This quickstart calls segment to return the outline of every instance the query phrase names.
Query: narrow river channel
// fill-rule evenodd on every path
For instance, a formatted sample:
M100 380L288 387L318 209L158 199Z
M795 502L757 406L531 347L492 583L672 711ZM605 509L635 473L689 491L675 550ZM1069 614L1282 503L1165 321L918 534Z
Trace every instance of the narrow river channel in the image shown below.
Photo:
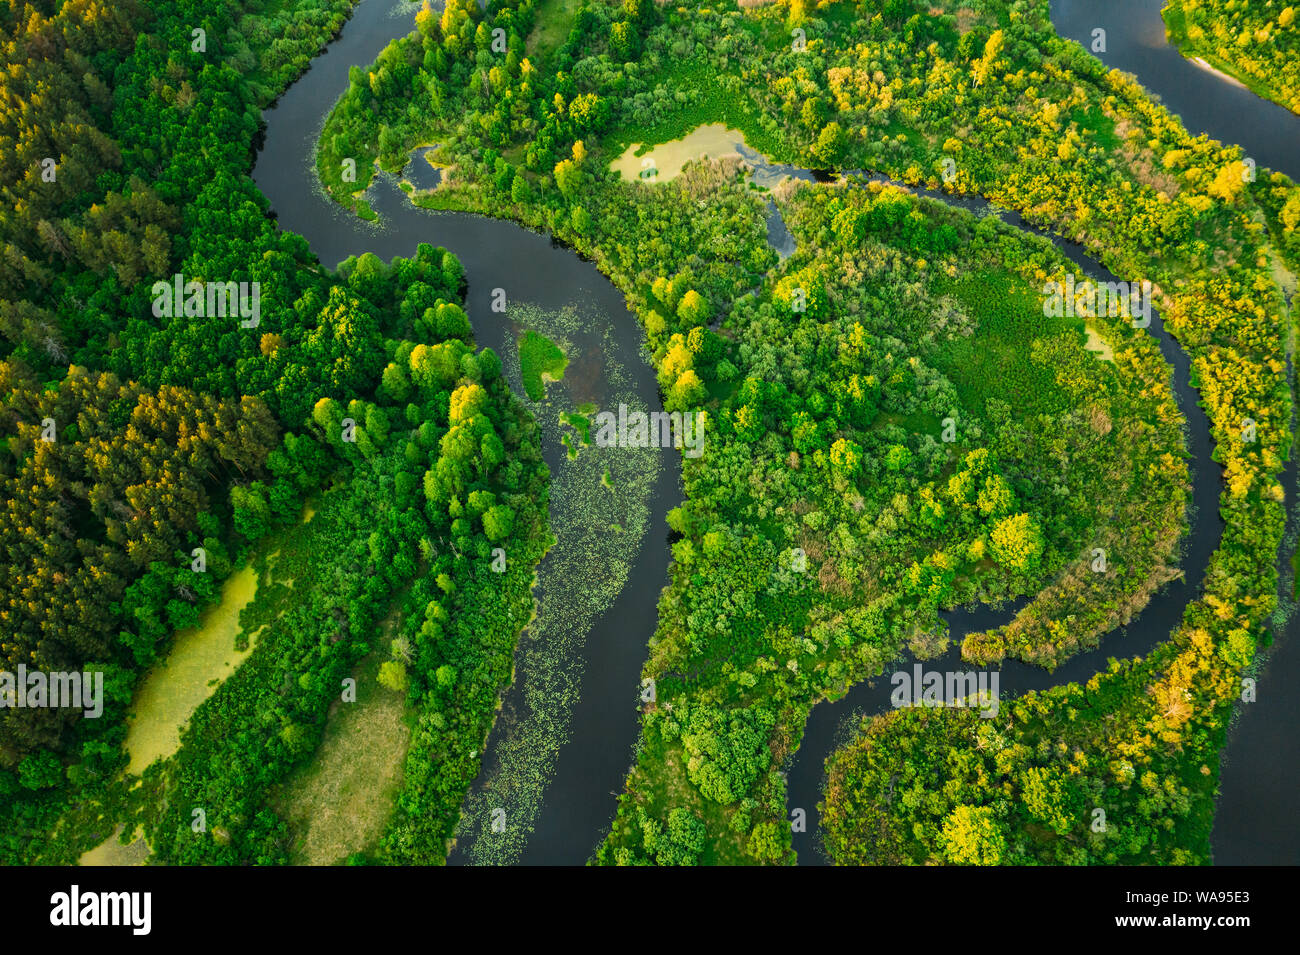
M415 208L389 178L381 178L368 194L379 223L366 223L329 200L319 186L314 167L314 144L327 114L347 86L349 67L369 65L389 42L412 31L415 6L391 0L363 0L334 42L264 115L267 130L253 175L283 228L302 234L325 266L332 267L350 255L371 251L384 260L413 255L420 241L443 246L460 258L468 280L467 307L477 343L505 356L514 348L510 313L515 303L553 311L576 305L612 326L614 353L605 355L606 364L622 367L637 401L646 410L662 410L655 373L643 355L641 326L627 308L623 295L590 263L544 236L504 220ZM571 712L552 716L568 720L568 734L549 772L545 800L519 862L581 865L588 859L615 815L614 793L622 788L639 728L637 708L641 668L656 624L658 597L667 580L666 512L680 501L680 466L676 450L666 449L650 495L647 528L622 591L585 636L582 656L564 677L578 682ZM509 743L509 733L529 716L527 672L520 668L489 741L475 793L497 772L497 752ZM553 474L562 466L565 450L556 440L544 444L544 456ZM491 300L495 288L505 288L510 305L504 315L492 311ZM539 577L564 556L556 547L539 568ZM538 589L539 614L549 611L546 592ZM465 859L463 840L450 857L454 863Z
M1261 166L1277 170L1300 182L1300 116L1261 98L1234 81L1189 60L1167 42L1160 12L1164 0L1051 0L1052 21L1058 33L1091 48L1094 29L1106 30L1106 51L1094 54L1107 65L1132 74L1193 132L1238 145ZM1222 756L1220 793L1212 836L1213 860L1218 865L1300 865L1300 816L1295 809L1296 793L1300 792L1300 739L1294 729L1300 722L1300 658L1299 615L1293 614L1284 628L1278 628L1263 671L1258 675L1257 702L1241 706ZM1282 482L1288 497L1287 551L1293 547L1298 530L1296 456L1294 450ZM1283 562L1283 582L1290 586L1289 552Z

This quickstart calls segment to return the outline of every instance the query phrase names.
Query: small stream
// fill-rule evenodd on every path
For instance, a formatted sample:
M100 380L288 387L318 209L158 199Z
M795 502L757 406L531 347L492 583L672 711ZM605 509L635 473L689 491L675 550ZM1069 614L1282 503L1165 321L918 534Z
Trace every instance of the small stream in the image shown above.
M1164 640L1181 622L1185 605L1198 596L1210 558L1221 537L1224 524L1218 513L1218 497L1222 483L1222 468L1213 458L1209 423L1189 382L1190 360L1165 329L1158 310L1153 308L1148 333L1157 338L1162 356L1172 369L1173 392L1186 422L1185 432L1193 485L1190 506L1190 530L1183 542L1182 577L1165 585L1127 626L1106 636L1097 648L1074 655L1053 672L1009 659L996 668L976 667L961 661L960 645L967 633L995 629L1008 623L1028 601L1027 597L1002 608L981 605L944 612L952 647L942 656L924 662L926 671L998 671L1000 695L1005 699L1067 683L1084 682L1107 668L1109 659L1143 656ZM788 806L807 811L808 831L792 835L801 865L824 863L817 823L827 757L848 739L860 716L890 711L892 686L885 675L856 685L840 700L815 706L806 724L804 737L787 770ZM1088 257L1081 246L1028 225L1018 214L999 210L1003 222L1047 238L1084 273L1096 281L1122 280ZM912 191L971 212L987 214L990 206L984 200L901 186ZM909 670L914 660L906 655L885 671ZM873 174L871 181L890 181Z

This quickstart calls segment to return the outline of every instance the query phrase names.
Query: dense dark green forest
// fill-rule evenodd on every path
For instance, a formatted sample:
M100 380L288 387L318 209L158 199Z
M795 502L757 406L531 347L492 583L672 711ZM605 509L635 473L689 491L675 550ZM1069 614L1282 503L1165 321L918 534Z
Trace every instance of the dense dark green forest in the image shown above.
M0 726L0 806L4 861L69 862L120 823L142 827L159 862L285 862L290 841L267 796L317 747L330 702L339 699L354 665L379 643L379 620L395 610L403 622L387 677L406 694L417 723L398 809L378 853L400 861L440 862L510 666L515 639L530 614L532 569L547 547L545 470L533 421L510 393L493 352L476 352L462 303L463 269L453 255L424 244L410 260L350 259L333 272L317 263L300 237L278 231L248 174L261 110L344 21L349 3L5 4L0 10L5 55L3 215L4 457L5 667L105 670L107 709L98 721L50 709L6 710ZM240 621L254 654L189 720L179 754L148 769L149 785L135 791L122 775L126 708L143 669L165 656L172 633L195 624L231 569L252 560L263 585ZM262 295L256 322L179 307L159 314L154 281L257 283ZM320 516L299 526L304 500L318 494ZM279 539L274 575L262 541Z

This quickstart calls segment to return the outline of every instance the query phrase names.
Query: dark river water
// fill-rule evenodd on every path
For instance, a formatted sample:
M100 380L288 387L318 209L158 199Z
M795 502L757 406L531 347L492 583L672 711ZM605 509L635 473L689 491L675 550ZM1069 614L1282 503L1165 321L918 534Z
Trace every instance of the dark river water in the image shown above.
M1091 52L1095 28L1105 30L1106 51L1093 54L1107 66L1134 74L1140 83L1172 112L1178 115L1191 134L1203 133L1226 144L1239 144L1258 165L1283 172L1300 182L1300 118L1285 108L1260 98L1236 81L1189 60L1167 42L1160 12L1164 0L1050 0L1052 19L1059 35L1077 41ZM1246 0L1253 6L1263 0Z
M414 208L390 179L381 179L369 195L381 222L367 225L325 198L314 173L313 146L326 114L346 87L349 66L370 64L387 43L411 30L414 7L392 0L364 0L334 42L264 115L268 129L253 174L283 228L301 233L327 267L367 250L385 259L413 254L419 241L444 246L461 258L468 280L467 308L478 344L503 353L512 328L488 306L493 288L506 288L510 300L553 310L577 302L615 326L619 363L632 374L635 392L649 409L661 408L654 373L641 355L642 331L621 295L591 264L550 239L505 221ZM639 729L635 693L670 561L666 538L656 530L680 497L678 464L661 469L650 503L651 532L645 535L627 585L585 639L580 698L522 862L538 864L582 864L610 826ZM1268 671L1260 681L1259 702L1245 708L1225 757L1222 797L1214 841L1216 862L1295 862L1300 858L1300 831L1293 808L1300 763L1293 732L1298 696L1284 677L1298 667L1296 640L1281 634ZM1137 72L1192 129L1243 144L1259 164L1296 174L1297 119L1183 60L1176 52L1141 45L1150 39L1149 3L1052 3L1054 17L1062 34L1087 38L1095 25L1108 29L1108 64ZM1194 485L1191 530L1184 545L1183 578L1166 586L1130 625L1051 673L1011 661L1000 671L1004 697L1090 677L1111 658L1145 654L1179 623L1185 603L1195 597L1222 529L1217 508L1221 471L1213 461L1207 423L1188 384L1188 361L1154 313L1150 327L1173 371L1174 388L1187 422ZM816 821L825 761L854 713L885 711L891 687L885 677L856 686L843 700L814 707L801 747L788 767L789 806L808 811L808 832L793 836L801 864L821 862ZM1018 609L981 607L946 614L955 647L966 632L1000 626ZM1063 252L1093 276L1111 277L1073 245L1053 239ZM926 669L965 670L955 648ZM1176 99L1183 83L1208 82L1207 92ZM787 254L789 236L777 219L768 232ZM564 450L552 443L545 448L547 463L555 469ZM502 710L520 706L518 682L507 693ZM935 195L946 202L978 210L982 202ZM1138 69L1139 57L1150 57L1156 73L1149 77ZM491 766L498 734L494 732L483 761ZM1294 487L1294 463L1288 470L1288 494Z
M1126 627L1108 634L1097 649L1077 654L1052 672L1009 659L998 668L979 668L962 662L959 645L967 633L997 628L1011 620L1027 600L997 609L984 604L943 614L949 628L952 647L944 656L924 662L926 671L998 671L1000 696L1005 699L1060 684L1085 681L1107 666L1109 658L1129 658L1146 654L1180 624L1184 606L1198 595L1211 554L1217 547L1223 528L1217 505L1223 470L1211 457L1212 447L1208 421L1189 382L1190 360L1166 331L1158 311L1153 309L1148 333L1157 338L1162 355L1172 368L1173 391L1187 423L1186 433L1193 483L1189 531L1183 543L1182 578L1165 585ZM787 772L789 806L807 811L807 832L792 835L801 865L823 863L817 806L825 779L824 761L836 747L847 740L860 715L885 712L891 709L889 672L912 669L912 658L908 655L873 681L857 684L840 701L818 704L807 721L804 738ZM1048 235L1059 250L1094 280L1113 281L1121 280L1088 257L1079 245ZM983 200L954 198L931 190L919 190L923 194L977 213L987 207ZM1013 213L1003 213L1003 220L1024 230L1044 235Z

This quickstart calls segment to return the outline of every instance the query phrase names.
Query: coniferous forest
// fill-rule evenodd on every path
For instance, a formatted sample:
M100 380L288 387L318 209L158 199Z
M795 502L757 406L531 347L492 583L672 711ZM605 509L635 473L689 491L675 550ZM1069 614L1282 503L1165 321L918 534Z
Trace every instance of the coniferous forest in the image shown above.
M1271 157L1300 142L1299 7L1192 0L1070 13L1045 0L744 0L679 5L648 0L177 0L0 0L0 483L0 672L0 860L9 865L426 865L430 864L1191 866L1300 862L1287 668L1294 626L1293 299L1300 270L1300 186ZM1257 143L1216 136L1219 104L1165 106L1163 85L1185 68L1269 117ZM1162 74L1116 65L1152 17L1167 33ZM70 673L103 691L94 707L55 693Z

